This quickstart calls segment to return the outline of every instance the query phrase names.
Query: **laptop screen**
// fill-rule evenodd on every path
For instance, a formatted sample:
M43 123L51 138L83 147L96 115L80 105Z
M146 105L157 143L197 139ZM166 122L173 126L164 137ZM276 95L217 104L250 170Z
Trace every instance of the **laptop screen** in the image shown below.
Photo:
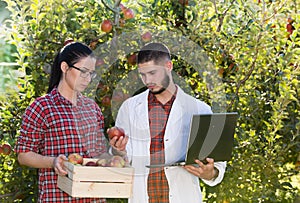
M204 160L207 158L212 158L216 161L230 161L232 152L234 138L234 134L238 115L235 111L230 113L223 113L203 114L193 115L191 124L190 129L190 134L188 143L188 147L186 157L186 164L194 164L194 159Z

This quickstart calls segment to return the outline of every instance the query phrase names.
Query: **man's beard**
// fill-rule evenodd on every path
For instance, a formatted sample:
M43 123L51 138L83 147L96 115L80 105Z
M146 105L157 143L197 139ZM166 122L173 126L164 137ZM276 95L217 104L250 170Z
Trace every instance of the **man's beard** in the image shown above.
M162 79L162 84L160 85L162 85L161 89L160 89L156 91L151 91L152 93L156 95L159 94L160 94L166 90L170 83L170 78L165 72L165 76L163 80Z

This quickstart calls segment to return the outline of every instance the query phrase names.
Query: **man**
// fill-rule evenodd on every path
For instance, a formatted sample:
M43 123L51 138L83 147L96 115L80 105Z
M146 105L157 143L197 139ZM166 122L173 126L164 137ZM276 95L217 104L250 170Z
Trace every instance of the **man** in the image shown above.
M178 161L185 156L189 130L190 122L192 115L201 113L205 114L212 113L211 108L205 103L194 98L183 92L181 88L175 84L172 78L172 70L173 66L169 50L165 45L158 43L151 43L144 46L139 52L137 57L138 71L145 86L149 89L127 100L122 105L119 110L116 121L116 126L123 128L127 136L118 140L115 137L110 140L111 145L114 146L114 150L124 154L126 152L130 162L135 169L135 173L133 189L133 196L128 202L141 203L152 202L150 203L161 203L169 202L174 203L181 203L190 202L197 203L202 202L201 190L199 184L199 177L207 184L213 186L222 181L226 166L226 162L214 162L213 159L207 158L205 164L195 159L195 165L149 168L145 167L148 165L170 163Z

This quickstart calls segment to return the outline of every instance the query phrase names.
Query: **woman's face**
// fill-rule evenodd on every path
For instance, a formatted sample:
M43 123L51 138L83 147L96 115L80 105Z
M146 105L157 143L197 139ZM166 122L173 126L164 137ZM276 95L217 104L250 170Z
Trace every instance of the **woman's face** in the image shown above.
M70 88L74 90L74 91L81 92L85 90L91 81L92 79L91 77L95 70L96 59L92 57L85 57L80 60L72 66L69 66L66 72L65 77L66 82Z

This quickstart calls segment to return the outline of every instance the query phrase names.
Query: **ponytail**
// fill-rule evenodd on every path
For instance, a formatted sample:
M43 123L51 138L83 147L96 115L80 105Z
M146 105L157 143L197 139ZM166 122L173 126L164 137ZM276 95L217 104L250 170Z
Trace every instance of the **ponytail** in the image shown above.
M60 68L56 68L56 67L60 67L59 60L59 53L58 53L55 58L53 65L52 65L50 77L48 89L47 93L51 92L54 87L58 86L62 73L61 69Z

